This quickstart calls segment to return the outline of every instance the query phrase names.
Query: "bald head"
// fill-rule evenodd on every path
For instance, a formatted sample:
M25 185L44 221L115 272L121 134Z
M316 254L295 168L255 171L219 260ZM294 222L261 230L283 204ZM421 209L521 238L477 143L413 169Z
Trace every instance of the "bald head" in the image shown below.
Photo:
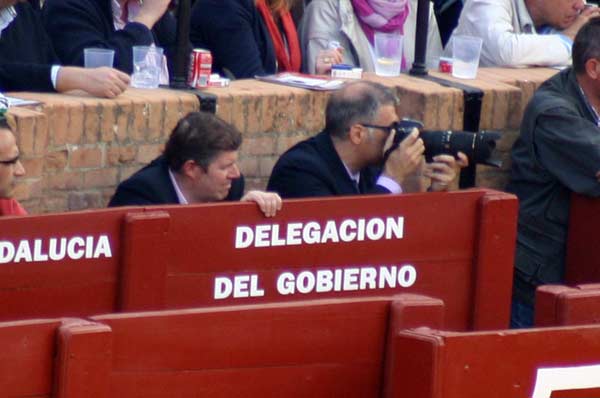
M356 123L369 123L373 121L381 107L387 105L396 105L397 99L389 88L377 83L366 81L360 81L346 85L341 89L332 94L328 102L326 110L326 123L325 130L331 135L340 138L345 138L351 126Z

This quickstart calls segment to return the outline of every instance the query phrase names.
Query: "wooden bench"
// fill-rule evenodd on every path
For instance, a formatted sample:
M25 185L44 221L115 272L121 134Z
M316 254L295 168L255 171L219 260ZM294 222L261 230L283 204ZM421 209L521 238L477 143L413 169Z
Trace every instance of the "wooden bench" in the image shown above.
M93 317L98 326L94 330L87 325L62 326L59 336L59 362L56 398L103 397L172 397L195 396L218 397L380 397L389 327L402 328L424 325L443 326L444 307L440 300L414 295L397 296L326 300L227 307L218 307L143 313L117 314Z
M398 332L394 336L395 346L392 354L397 358L386 382L384 397L439 398L507 398L594 397L600 396L600 325L570 327L482 332L445 332L423 328L416 330Z
M600 323L600 284L585 284L572 287L561 285L548 285L540 286L536 292L536 301L535 322L536 326L560 326L590 324Z

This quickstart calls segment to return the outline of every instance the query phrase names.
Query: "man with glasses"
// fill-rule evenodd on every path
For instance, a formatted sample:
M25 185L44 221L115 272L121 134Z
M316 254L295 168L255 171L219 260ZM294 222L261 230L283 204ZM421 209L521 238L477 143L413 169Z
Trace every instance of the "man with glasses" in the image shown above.
M563 279L565 252L571 192L576 192L596 197L600 196L600 67L600 18L595 18L582 27L575 38L572 51L573 66L552 77L539 88L525 110L519 136L512 149L511 177L507 190L517 195L520 202L513 290L512 327L533 326L535 289L542 284L562 283Z
M256 191L249 191L244 196L244 181L237 164L238 150L242 140L241 133L234 127L213 114L202 112L192 112L180 120L171 134L164 150L164 154L120 184L108 206L164 204L181 204L204 203L223 201L255 201L266 217L273 217L281 208L281 198L275 193Z
M5 109L0 108L0 216L19 215L23 215L28 214L22 207L12 196L16 183L17 178L23 176L25 172L24 168L19 159L19 150L16 144L16 140L4 116Z
M374 82L360 81L346 86L332 95L327 105L325 130L316 136L295 145L280 157L273 170L267 189L278 192L284 198L359 194L366 193L394 193L424 191L444 191L455 178L457 166L468 163L466 158L462 153L459 163L451 155L437 155L432 163L425 164L423 153L425 149L416 129L403 140L397 148L390 153L385 164L381 166L385 150L393 138L395 125L399 120L396 110L396 98L389 89L382 85ZM428 177L432 183L427 187L419 184L421 176Z

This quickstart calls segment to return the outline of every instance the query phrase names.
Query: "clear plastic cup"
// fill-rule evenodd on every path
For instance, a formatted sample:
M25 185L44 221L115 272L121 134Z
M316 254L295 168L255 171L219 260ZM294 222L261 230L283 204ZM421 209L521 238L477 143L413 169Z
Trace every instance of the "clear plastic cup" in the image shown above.
M84 51L84 65L86 68L109 67L113 67L113 64L115 51L111 49L97 48L85 48Z
M133 64L134 68L131 83L131 87L142 88L158 88L160 81L160 77L163 61L163 48L152 46L133 46Z
M399 76L401 68L401 64L403 47L403 36L397 32L391 33L375 32L375 56L376 54L375 71L378 76Z
M477 73L482 45L482 39L477 37L465 36L453 36L452 41L453 58L452 65L452 75L455 77L465 79L476 79Z

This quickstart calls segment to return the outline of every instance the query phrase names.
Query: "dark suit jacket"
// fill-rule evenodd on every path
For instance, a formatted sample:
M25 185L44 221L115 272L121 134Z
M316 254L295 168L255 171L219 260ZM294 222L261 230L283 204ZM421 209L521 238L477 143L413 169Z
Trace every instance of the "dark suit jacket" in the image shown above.
M337 153L328 132L322 132L317 135L294 146L282 155L274 167L267 187L267 191L277 191L282 198L293 198L317 196L352 195L363 193L391 193L385 188L375 184L380 172L379 168L367 167L360 171L360 186L357 188Z
M65 65L84 66L84 48L109 48L115 50L114 67L131 75L133 68L132 47L138 45L149 45L153 43L163 48L169 62L170 71L173 70L172 60L175 52L176 22L174 17L167 11L150 31L144 24L134 22L126 24L122 30L115 30L113 19L111 0L46 0L43 9L43 18L46 29L52 40L57 54Z
M192 8L190 38L195 48L204 48L212 51L213 61L213 70L222 74L224 67L237 78L252 78L256 75L264 75L276 73L276 60L272 40L260 14L256 8L253 0L197 0Z
M43 26L38 10L35 10L29 3L20 3L15 5L17 16L10 25L3 30L0 39L0 91L54 91L51 80L51 66L59 63L49 38Z
M133 205L174 204L179 204L176 192L168 174L168 166L164 157L160 156L147 166L137 172L118 186L116 191L109 203L109 207ZM244 181L243 176L233 181L229 194L223 201L237 201L242 197L244 189Z

